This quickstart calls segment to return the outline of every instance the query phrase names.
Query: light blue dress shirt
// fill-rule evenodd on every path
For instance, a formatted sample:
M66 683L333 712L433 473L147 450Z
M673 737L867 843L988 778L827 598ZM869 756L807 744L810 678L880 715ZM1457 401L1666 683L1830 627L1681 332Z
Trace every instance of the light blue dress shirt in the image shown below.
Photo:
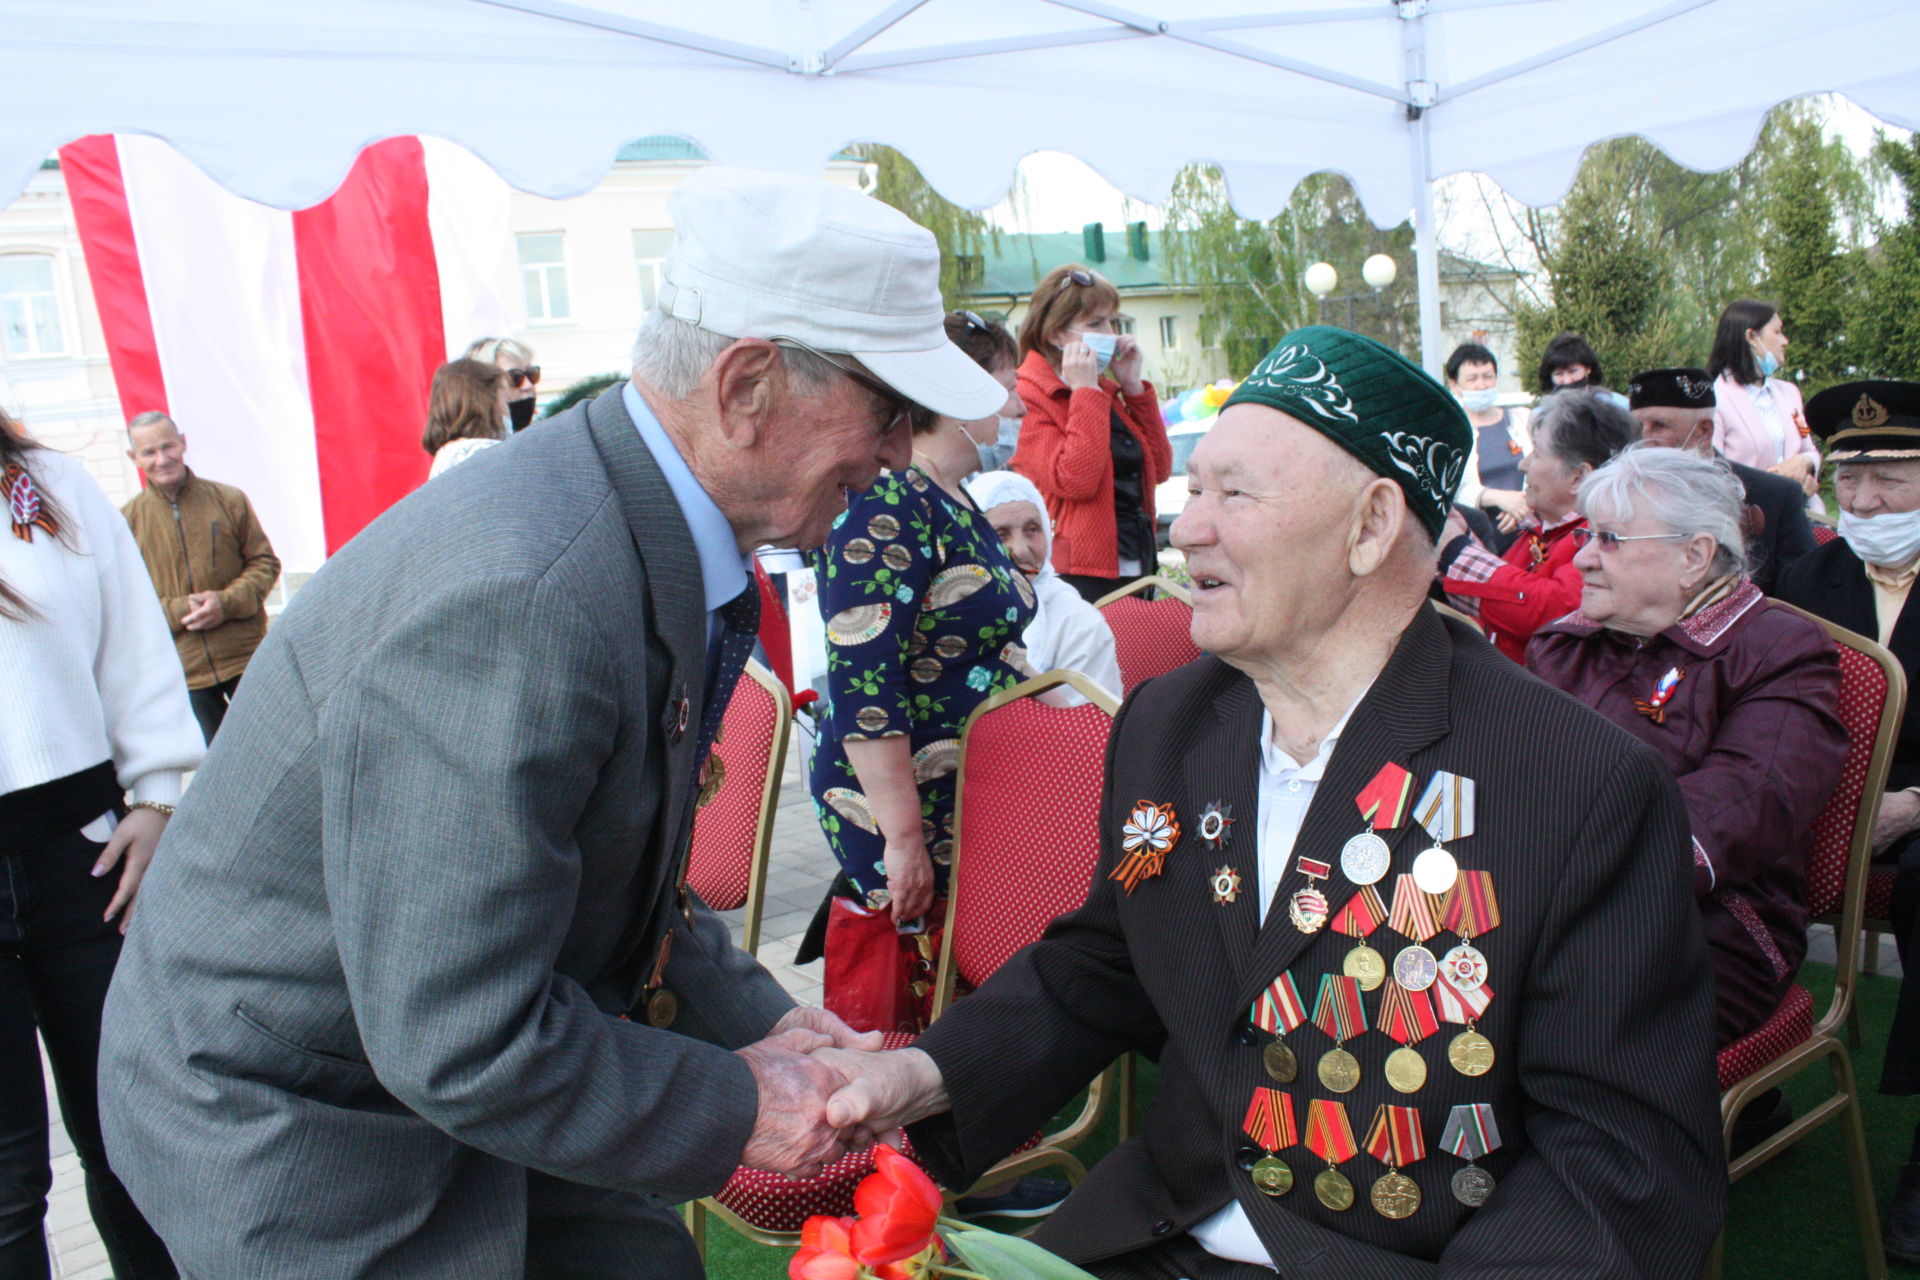
M669 435L630 380L622 386L623 404L670 488L691 532L700 568L708 628L708 640L711 645L720 625L717 611L748 587L747 557L741 553L729 521L692 473Z

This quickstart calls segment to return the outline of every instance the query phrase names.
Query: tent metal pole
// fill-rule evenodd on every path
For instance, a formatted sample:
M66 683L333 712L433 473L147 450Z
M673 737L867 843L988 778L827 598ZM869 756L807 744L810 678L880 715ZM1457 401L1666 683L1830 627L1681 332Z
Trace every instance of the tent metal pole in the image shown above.
M1405 62L1408 135L1411 185L1414 201L1415 244L1421 363L1436 379L1441 376L1443 364L1438 267L1439 250L1434 216L1431 141L1427 116L1438 100L1437 86L1427 77L1425 16L1428 0L1396 0Z

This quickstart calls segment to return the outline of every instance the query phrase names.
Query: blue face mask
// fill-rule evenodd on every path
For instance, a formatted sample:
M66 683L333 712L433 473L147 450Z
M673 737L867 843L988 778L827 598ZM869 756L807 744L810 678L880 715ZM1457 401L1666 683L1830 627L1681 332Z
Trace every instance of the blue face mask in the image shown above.
M1464 408L1474 413L1494 408L1497 398L1497 387L1459 392L1459 398Z
M1117 335L1083 332L1076 335L1093 353L1097 362L1097 371L1103 373L1109 368L1117 347Z
M1769 351L1761 350L1756 353L1756 364L1758 372L1763 379L1772 377L1780 369L1780 360Z

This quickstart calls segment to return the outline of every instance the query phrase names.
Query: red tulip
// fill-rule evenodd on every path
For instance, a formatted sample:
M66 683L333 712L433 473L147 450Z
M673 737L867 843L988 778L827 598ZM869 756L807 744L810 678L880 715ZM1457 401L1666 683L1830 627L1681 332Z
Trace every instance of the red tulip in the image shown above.
M789 1262L789 1280L855 1280L861 1273L861 1265L851 1254L850 1231L854 1219L815 1215L803 1224L800 1248Z
M862 1181L855 1192L855 1206L859 1216L851 1231L852 1255L863 1264L874 1265L893 1263L925 1251L934 1232L943 1201L936 1185L913 1161L882 1143L874 1146L875 1172Z

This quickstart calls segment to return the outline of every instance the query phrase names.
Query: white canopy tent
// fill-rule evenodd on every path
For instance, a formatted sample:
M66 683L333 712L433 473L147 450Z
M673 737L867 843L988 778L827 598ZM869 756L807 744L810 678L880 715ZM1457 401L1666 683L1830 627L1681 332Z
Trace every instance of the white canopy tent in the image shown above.
M1347 174L1378 223L1416 219L1423 348L1430 367L1441 357L1431 181L1454 172L1483 171L1525 203L1550 203L1565 191L1588 144L1615 135L1641 133L1693 169L1724 168L1749 151L1766 110L1795 96L1838 91L1891 124L1920 128L1920 4L1913 0L1178 0L1157 14L1089 0L336 0L323 4L264 0L0 0L0 77L16 106L0 129L0 182L11 196L59 145L91 132L147 133L164 138L229 190L284 209L324 199L365 144L396 133L438 136L464 145L520 190L561 198L593 187L624 142L641 135L681 133L723 162L811 172L850 141L882 141L902 149L949 199L979 208L1001 199L1023 154L1046 148L1078 155L1129 195L1158 203L1181 164L1207 160L1224 170L1235 205L1250 218L1272 215L1303 176L1326 169Z

